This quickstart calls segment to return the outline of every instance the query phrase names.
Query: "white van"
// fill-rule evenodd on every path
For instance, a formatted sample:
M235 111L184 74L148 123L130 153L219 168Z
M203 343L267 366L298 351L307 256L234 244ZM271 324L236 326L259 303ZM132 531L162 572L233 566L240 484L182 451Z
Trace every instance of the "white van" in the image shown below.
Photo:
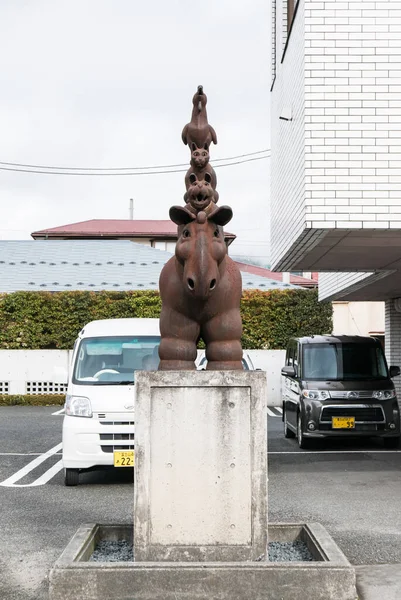
M62 455L66 486L78 485L80 470L109 465L129 467L134 466L134 410L135 392L134 383L136 370L157 370L159 361L158 352L160 341L159 319L128 318L99 320L88 323L80 332L74 346L66 398L62 440L63 444Z

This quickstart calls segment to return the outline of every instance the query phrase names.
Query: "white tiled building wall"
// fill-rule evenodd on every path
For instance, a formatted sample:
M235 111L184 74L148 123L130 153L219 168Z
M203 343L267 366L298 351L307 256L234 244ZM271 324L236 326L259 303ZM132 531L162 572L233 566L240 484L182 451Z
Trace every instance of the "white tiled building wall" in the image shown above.
M304 114L304 46L303 1L300 0L298 11L291 34L291 38L283 62L281 62L286 40L287 18L286 3L282 0L276 0L276 79L273 85L271 99L272 128L271 133L272 157L271 162L272 184L271 211L271 239L272 255L280 256L286 252L292 240L302 233L305 223L305 198L304 165L305 129ZM280 120L280 116L287 107L292 111L292 121Z
M311 234L310 229L319 230L329 228L401 228L401 2L397 0L360 1L352 0L300 0L284 61L278 55L276 59L276 79L272 93L272 260L274 265L303 233L304 239ZM293 122L278 121L280 111L287 105L292 105ZM286 6L286 0L276 0L277 24ZM307 241L301 238L298 245Z
M307 227L380 228L400 227L401 215L401 38L401 4L399 0L355 1L305 1L305 109L306 135L305 158Z

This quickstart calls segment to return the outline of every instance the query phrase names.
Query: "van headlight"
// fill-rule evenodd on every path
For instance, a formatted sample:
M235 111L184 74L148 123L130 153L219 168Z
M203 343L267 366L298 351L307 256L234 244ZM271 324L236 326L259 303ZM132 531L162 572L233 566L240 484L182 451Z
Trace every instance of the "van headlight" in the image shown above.
M67 394L65 404L65 414L69 416L85 417L90 418L92 417L92 411L91 404L89 398L85 397L70 395Z
M393 389L391 390L383 390L373 391L372 396L374 398L380 400L385 400L393 398L396 396L395 390Z
M329 398L330 398L330 392L326 390L304 390L302 393L303 397L308 399L315 400L325 400Z

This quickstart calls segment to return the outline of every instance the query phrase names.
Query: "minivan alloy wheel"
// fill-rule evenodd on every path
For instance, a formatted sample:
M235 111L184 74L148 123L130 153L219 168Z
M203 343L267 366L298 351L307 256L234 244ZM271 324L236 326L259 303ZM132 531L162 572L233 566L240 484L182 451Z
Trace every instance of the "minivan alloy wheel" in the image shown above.
M298 412L297 421L297 434L298 444L301 449L307 449L311 447L312 443L312 441L308 439L305 439L303 434L302 427L302 421L301 412Z

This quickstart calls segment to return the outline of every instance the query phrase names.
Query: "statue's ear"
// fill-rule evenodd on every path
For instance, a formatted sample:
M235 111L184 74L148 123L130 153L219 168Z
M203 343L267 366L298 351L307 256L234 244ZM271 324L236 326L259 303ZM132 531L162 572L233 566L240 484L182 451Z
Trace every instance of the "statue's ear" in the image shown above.
M191 184L195 184L197 180L197 176L193 173L189 176L189 180Z
M191 147L192 145L192 152L196 151L197 150L197 146L195 145L196 144L192 142Z
M213 222L221 226L225 225L232 219L233 215L232 209L228 205L219 207L208 216L208 220Z
M194 215L184 207L178 206L174 206L170 208L169 214L170 218L175 224L179 225L183 225L195 220L196 216Z
M211 176L210 174L206 172L204 176L204 179L207 183L211 184L212 178L211 180Z

